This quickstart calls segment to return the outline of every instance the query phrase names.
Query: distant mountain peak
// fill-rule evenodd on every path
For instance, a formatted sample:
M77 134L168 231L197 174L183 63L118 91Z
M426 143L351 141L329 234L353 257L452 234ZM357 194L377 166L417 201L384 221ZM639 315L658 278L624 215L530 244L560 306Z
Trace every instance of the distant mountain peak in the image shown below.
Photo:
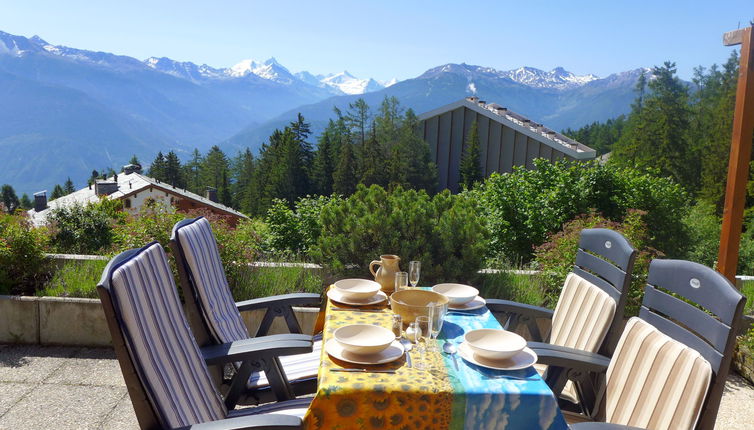
M548 88L561 90L575 88L600 78L591 74L578 76L566 70L562 67L557 67L548 72L531 66L524 66L514 69L503 71L492 68L462 63L458 64L450 63L427 70L422 76L426 78L434 77L445 72L464 76L471 83L476 77L483 76L501 78L505 78L517 83L537 88Z

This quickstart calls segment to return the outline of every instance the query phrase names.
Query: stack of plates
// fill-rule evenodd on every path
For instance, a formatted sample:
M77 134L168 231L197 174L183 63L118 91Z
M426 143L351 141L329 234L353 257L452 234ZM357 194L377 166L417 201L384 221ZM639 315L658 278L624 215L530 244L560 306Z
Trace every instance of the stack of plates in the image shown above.
M387 300L387 296L384 292L380 291L374 295L365 299L358 299L348 298L344 297L342 293L336 288L331 288L327 293L327 297L331 300L335 302L353 306L360 306L373 305L381 303Z

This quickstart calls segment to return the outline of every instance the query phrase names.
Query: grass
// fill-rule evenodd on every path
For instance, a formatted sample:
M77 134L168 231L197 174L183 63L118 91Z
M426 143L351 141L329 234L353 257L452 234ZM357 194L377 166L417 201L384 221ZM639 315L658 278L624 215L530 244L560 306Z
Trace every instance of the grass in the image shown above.
M232 289L235 300L239 301L282 294L298 292L322 293L324 281L319 270L296 267L248 267L236 271L238 277L233 283Z
M741 293L748 298L745 306L744 314L749 315L754 315L754 281L744 281L742 287Z
M534 275L514 273L510 271L502 271L495 273L487 273L483 274L479 285L480 295L487 298L496 298L534 305L541 306L546 302L546 298L543 279L540 276Z
M101 260L71 260L63 263L53 274L51 279L42 289L37 291L36 296L74 297L83 298L98 298L96 290L96 286L100 278L105 267L108 262Z

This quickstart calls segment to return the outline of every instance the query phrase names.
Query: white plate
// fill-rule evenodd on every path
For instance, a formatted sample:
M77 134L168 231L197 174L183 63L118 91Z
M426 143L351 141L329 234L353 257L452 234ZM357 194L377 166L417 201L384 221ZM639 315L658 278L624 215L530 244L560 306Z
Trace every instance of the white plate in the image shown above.
M364 300L356 300L348 299L344 298L341 292L333 288L327 291L327 295L331 300L340 303L355 306L362 306L378 304L387 300L387 294L381 291L369 298Z
M336 359L355 364L368 365L389 363L403 357L404 349L399 340L392 342L388 348L376 354L363 355L355 354L345 350L335 339L331 339L326 342L325 347L326 352L332 357Z
M480 296L476 296L473 300L462 305L449 305L449 309L461 311L467 311L479 309L486 305L486 300Z
M538 358L534 351L527 347L520 352L508 359L502 360L490 360L476 355L467 344L465 341L458 348L458 354L464 359L474 364L487 368L498 370L518 370L527 368L535 364Z

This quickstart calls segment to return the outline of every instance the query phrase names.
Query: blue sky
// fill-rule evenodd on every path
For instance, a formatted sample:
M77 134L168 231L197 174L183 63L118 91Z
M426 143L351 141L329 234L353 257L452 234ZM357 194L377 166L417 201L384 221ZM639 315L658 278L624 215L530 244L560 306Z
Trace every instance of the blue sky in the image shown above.
M732 51L721 43L723 32L747 25L754 16L753 1L662 1L575 1L370 1L170 1L14 1L0 0L0 30L26 36L39 35L51 43L133 56L140 59L155 55L219 67L228 67L245 58L265 59L273 56L292 71L308 70L316 74L346 70L358 76L382 79L415 77L429 68L450 62L466 62L505 70L525 65L548 70L559 65L577 74L593 73L602 76L629 69L660 64L666 60L676 61L681 78L689 79L695 66L723 62Z

